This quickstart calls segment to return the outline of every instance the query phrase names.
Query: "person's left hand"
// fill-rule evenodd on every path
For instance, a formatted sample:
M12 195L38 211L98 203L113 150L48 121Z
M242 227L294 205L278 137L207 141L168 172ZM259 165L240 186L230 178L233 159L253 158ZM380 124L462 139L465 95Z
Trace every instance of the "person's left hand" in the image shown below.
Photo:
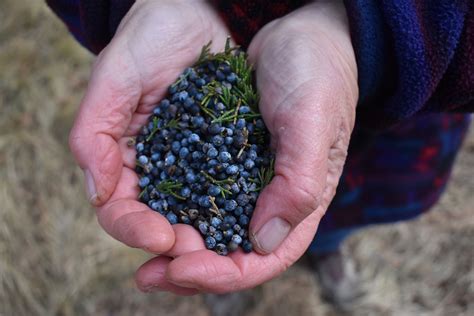
M256 66L258 87L261 95L260 110L272 136L272 144L276 151L275 176L259 197L251 223L250 230L256 251L246 255L240 250L224 257L204 248L204 244L194 242L202 239L197 231L183 229L183 234L177 234L174 246L170 251L145 263L137 272L136 281L140 289L147 291L168 289L167 284L172 283L183 289L195 289L206 292L223 293L254 287L278 275L295 262L304 252L315 235L319 221L324 214L334 194L343 166L355 117L355 107L358 97L357 70L343 5L337 2L318 2L304 7L264 27L254 39L249 49L249 56ZM182 290L174 290L180 295Z

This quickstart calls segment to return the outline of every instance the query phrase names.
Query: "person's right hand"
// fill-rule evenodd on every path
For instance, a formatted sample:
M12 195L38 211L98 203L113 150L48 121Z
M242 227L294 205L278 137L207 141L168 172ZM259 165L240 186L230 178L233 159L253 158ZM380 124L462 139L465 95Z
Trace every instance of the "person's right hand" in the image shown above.
M196 60L203 46L212 41L212 51L222 51L229 32L215 10L206 1L164 1L138 0L124 18L111 42L100 54L95 62L86 95L83 99L73 128L70 134L70 147L80 167L84 170L89 200L96 207L99 223L110 235L129 246L143 249L153 253L164 253L170 250L174 244L176 236L188 230L195 230L191 226L177 225L172 227L163 216L151 210L144 204L137 201L138 192L137 177L134 171L135 163L135 149L127 146L130 137L138 134L141 126L146 122L154 107L165 95L168 87L186 67L191 66ZM164 281L161 288L185 294L194 294L197 290L179 288ZM201 238L193 238L187 245L192 248L180 250L185 251L193 248L193 240L201 246L203 242ZM170 260L163 256L163 260Z

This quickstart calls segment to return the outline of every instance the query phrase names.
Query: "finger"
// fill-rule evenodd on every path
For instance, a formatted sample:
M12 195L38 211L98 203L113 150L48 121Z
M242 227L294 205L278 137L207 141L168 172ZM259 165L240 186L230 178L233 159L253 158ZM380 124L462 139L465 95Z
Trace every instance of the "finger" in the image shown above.
M256 250L263 254L271 253L283 242L293 228L322 205L322 199L326 186L329 145L323 140L326 136L308 133L304 126L311 127L314 123L303 121L282 123L279 134L274 136L277 140L277 145L275 167L275 175L270 184L266 186L258 198L256 208L250 224L250 235Z
M166 272L166 276L167 280L179 286L190 288L196 288L202 291L220 293L235 291L239 289L239 282L242 278L241 272L230 256L227 257L219 255L213 251L209 250L201 250L186 254L176 258L170 263Z
M317 82L311 80L297 88L296 97L286 99L286 103L273 113L273 120L270 128L276 147L275 176L260 194L250 225L250 235L256 250L264 255L273 252L283 241L294 227L316 210L324 212L325 192L328 188L327 184L329 151L334 138L331 124L321 118L328 117L318 108L318 104L332 102L321 91ZM332 185L329 190L336 189Z
M132 67L132 63L126 54L118 54L111 52L114 48L104 50L96 61L86 94L81 103L80 108L69 138L70 147L80 166L85 172L88 197L93 205L99 206L106 202L114 190L119 178L122 165L121 155L117 141L122 136L129 124L133 113L140 98L141 88L138 76Z
M135 200L138 194L137 177L133 171L125 167L123 167L122 175L116 190L110 200L97 211L98 221L107 233L116 239L131 247L140 248L152 253L163 253L171 249L174 243L174 232L168 221L158 213L153 211L144 204Z
M329 56L317 45L318 33L301 33L294 30L294 22L276 23L274 31L263 40L264 32L250 48L249 54L257 63L257 84L261 92L260 109L271 134L272 142L276 148L275 176L269 185L261 192L250 226L250 235L256 250L263 254L271 253L281 244L295 226L315 211L323 213L336 189L339 163L335 167L331 160L331 148L339 137L344 115L335 111L341 108L351 108L344 105L346 94ZM344 156L345 150L343 145L336 156ZM342 95L335 95L334 91L340 91ZM345 161L339 157L338 161Z
M133 248L140 248L148 252L157 254L166 252L173 246L174 240L174 233L168 221L158 213L151 210L144 204L134 200L117 200L103 206L98 213L98 218L99 222L106 232L116 239Z
M203 239L200 235L195 228L189 225L181 224L171 225L174 231L175 239L173 246L170 250L165 253L166 256L173 257L177 257L187 253L189 253L200 250L206 249L204 243Z
M212 251L202 250L182 255L171 262L167 269L166 276L169 281L179 286L198 289L203 292L224 293L251 288L271 279L284 271L302 255L313 238L315 231L320 220L320 216L315 212L297 226L279 249L272 254L263 256L253 252L246 254L239 250L226 257L218 255Z
M191 288L182 287L169 282L165 277L166 270L172 259L168 257L160 256L147 261L137 271L135 275L135 281L139 290L144 292L165 291L171 292L178 295L188 296L198 294L199 290Z

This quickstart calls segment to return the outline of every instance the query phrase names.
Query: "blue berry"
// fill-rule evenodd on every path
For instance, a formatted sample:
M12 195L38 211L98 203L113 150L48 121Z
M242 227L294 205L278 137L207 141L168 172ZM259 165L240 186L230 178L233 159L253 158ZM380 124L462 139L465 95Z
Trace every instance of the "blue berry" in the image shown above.
M211 185L208 189L207 193L211 196L216 197L214 196L218 196L221 192L221 191L220 187L215 185Z
M216 228L220 228L218 227L222 224L222 220L221 219L217 217L213 217L211 220L211 225Z
M209 228L208 224L204 222L200 222L202 223L199 223L198 228L202 235L206 235L207 231L208 233L208 228Z
M226 168L226 173L230 175L234 175L238 173L239 171L239 169L237 165L231 165Z
M224 217L224 223L226 224L230 227L231 227L236 224L237 221L235 217L230 215Z
M166 215L167 220L173 225L173 224L177 224L178 222L178 217L172 212L168 212Z
M229 74L231 71L230 65L226 63L222 63L220 66L220 68L224 74Z
M138 143L137 142L136 147L137 152L141 152L143 151L145 146L144 145L143 143Z
M242 237L236 234L234 234L231 239L234 242L238 245L242 243Z
M222 111L221 112L225 110L226 109L225 105L221 102L219 102L215 105L215 109L218 111Z
M222 231L218 230L214 233L214 239L215 237L216 241L222 241L224 239Z
M258 129L263 130L265 129L265 125L262 119L257 119L256 122L255 127Z
M181 91L178 95L178 99L180 102L184 102L188 97L188 92L186 91Z
M195 97L196 100L201 101L202 101L204 97L203 93L197 93Z
M228 250L226 246L227 245L225 245L221 243L220 243L216 245L216 253L220 255L225 256L228 254Z
M140 157L139 155L138 162L142 165L146 165L148 162L149 161L147 156L143 155L141 155Z
M251 110L249 106L241 106L239 109L239 113L242 114L247 114L251 112Z
M183 187L180 192L180 194L182 197L189 198L191 195L191 189L188 187Z
M155 153L151 155L151 159L154 163L155 162L157 161L161 158L159 153Z
M188 172L187 174L186 172L185 178L187 182L191 184L196 182L197 180L196 175L194 173L190 172Z
M241 230L242 229L240 225L239 224L235 224L232 228L235 232L239 233Z
M244 252L249 253L252 251L253 247L250 241L246 240L242 242L242 248Z
M169 166L173 165L176 161L176 157L174 155L170 154L165 158L165 166Z
M177 87L178 89L177 85L174 84L170 86L168 90L169 94L175 94L177 91Z
M204 159L204 154L202 152L198 151L194 151L192 154L192 159L196 161L198 161L202 159L203 157Z
M241 206L241 207L247 205L249 202L249 196L245 194L239 194L236 199L237 204Z
M193 133L189 136L188 141L191 143L197 143L201 140L200 139L199 135L198 135L194 133Z
M244 227L248 225L250 220L249 221L249 217L245 215L241 215L239 218L239 224Z
M231 239L234 234L234 233L233 229L228 229L223 231L223 235L224 239L228 239L227 240Z
M238 119L236 123L236 129L241 130L245 127L246 127L246 123L245 119L241 119L243 118L239 119Z
M257 153L256 151L251 149L251 150L248 151L247 155L248 159L252 160L256 160L257 158Z
M213 147L211 147L207 152L207 156L210 158L215 158L218 156L218 152L219 153L217 149Z
M209 197L204 195L199 198L199 205L203 207L207 208L211 207L211 203Z
M188 81L184 78L182 78L179 84L179 89L186 89L188 86Z
M239 185L237 183L233 183L231 186L231 188L230 188L232 193L234 194L238 194L240 191Z
M206 83L204 79L202 78L200 78L195 81L197 87L201 87L205 85Z
M208 161L208 167L212 168L213 167L217 166L219 164L218 160L214 159L212 159Z
M216 72L216 76L217 80L222 81L226 79L226 77L224 73L222 71L218 70Z
M204 123L205 121L203 117L199 116L193 116L191 119L191 124L192 124L196 127L201 127Z
M173 153L178 154L179 151L181 147L181 143L178 141L173 141L171 144L171 149Z
M226 200L224 208L227 211L231 211L235 210L235 209L237 206L237 202L234 200Z
M254 168L255 164L255 162L253 160L249 159L247 159L244 163L244 165L245 169L250 170L253 168Z
M224 139L223 137L219 135L215 135L212 139L212 143L217 147L218 147L224 144Z
M145 176L141 178L140 178L139 182L139 186L142 188L144 188L150 184L150 178L146 176Z
M229 162L232 158L231 154L229 152L225 151L221 151L219 154L218 160L223 163Z
M244 210L242 206L237 206L239 207L235 207L237 208L233 211L234 215L238 217L238 216L242 215Z
M192 222L190 218L188 217L190 216L182 215L180 218L180 219L183 224L188 224L189 226Z
M231 145L233 142L233 138L229 136L226 136L224 140L224 144L227 145Z
M237 250L238 248L238 244L231 240L227 245L227 248L229 252L233 252Z
M237 79L237 78L236 74L232 72L232 73L229 74L226 78L229 83L234 83Z
M189 149L186 147L182 147L179 152L179 156L181 159L185 159L189 154Z
M211 236L207 236L205 240L205 244L207 249L213 249L215 248L217 243L215 238Z
M212 134L219 134L221 131L221 126L219 124L215 123L211 124L208 128L208 132Z
M193 99L191 98L187 98L184 103L184 108L190 110L195 106L195 103ZM183 119L180 121L184 121Z

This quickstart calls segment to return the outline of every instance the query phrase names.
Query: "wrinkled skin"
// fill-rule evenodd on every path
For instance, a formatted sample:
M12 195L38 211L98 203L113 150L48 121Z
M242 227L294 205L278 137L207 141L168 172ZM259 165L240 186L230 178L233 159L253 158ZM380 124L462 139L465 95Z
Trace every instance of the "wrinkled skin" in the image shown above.
M167 88L186 67L192 65L203 46L212 40L214 51L222 50L229 31L213 9L206 2L141 0L137 2L123 20L114 38L98 57L93 69L89 85L70 136L70 146L80 166L85 172L90 202L97 207L98 222L112 236L127 245L160 255L143 264L136 273L137 286L144 291L163 290L182 295L190 295L200 292L224 293L253 287L278 275L295 262L305 251L315 234L318 224L333 196L342 170L353 125L358 94L356 65L343 5L333 2L311 4L267 25L253 39L248 51L251 62L256 66L258 88L261 95L260 110L272 136L272 145L276 151L275 177L259 198L249 229L257 251L246 255L240 250L224 258L206 249L198 232L190 226L181 224L171 226L164 217L138 201L138 178L134 171L135 151L126 145L131 135L136 135L157 102L165 96ZM277 227L266 230L272 237L262 234L262 226L275 216L279 218Z

